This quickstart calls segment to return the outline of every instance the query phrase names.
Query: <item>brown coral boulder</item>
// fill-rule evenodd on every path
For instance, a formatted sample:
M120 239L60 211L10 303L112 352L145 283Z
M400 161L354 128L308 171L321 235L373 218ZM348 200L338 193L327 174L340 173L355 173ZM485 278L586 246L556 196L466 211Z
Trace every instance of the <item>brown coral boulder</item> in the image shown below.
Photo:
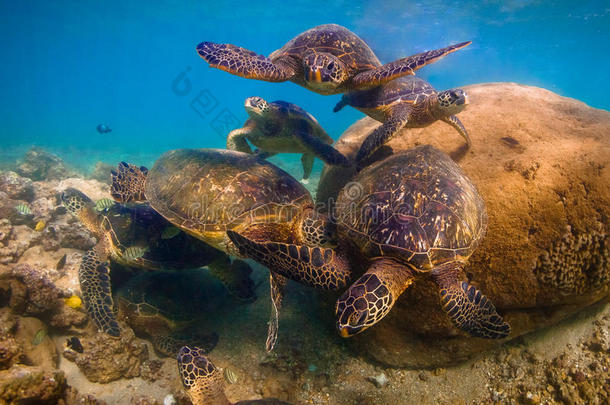
M73 176L77 173L66 166L62 159L56 155L41 148L37 147L32 147L25 155L20 164L16 167L16 172L20 175L35 181L60 179Z
M65 374L59 370L48 371L36 366L15 365L7 370L0 371L0 403L15 404L57 404L59 400L63 397L67 386Z
M130 378L140 376L141 365L149 358L148 346L144 342L136 338L133 331L124 325L121 329L121 338L115 338L103 333L99 333L91 328L86 336L79 337L83 348L83 354L70 349L64 351L63 356L76 364L89 381L93 382L106 383L122 378Z
M0 172L0 191L5 192L10 199L30 201L34 198L34 191L32 182L29 178L21 177L17 173L10 171Z
M610 284L608 221L610 210L610 112L591 108L578 101L562 97L543 89L509 83L492 83L465 87L472 103L460 116L473 141L472 150L466 150L459 135L448 125L438 122L426 128L404 130L370 158L371 162L420 144L431 144L451 155L474 182L486 203L489 219L488 233L466 267L467 278L493 301L512 327L512 338L557 321L607 296ZM433 367L459 361L499 342L466 337L452 327L440 307L433 283L423 279L405 292L389 315L378 324L351 341L377 360L393 366ZM326 166L318 188L318 203L322 210L328 209L340 188L347 184L354 175L353 169ZM335 147L346 156L354 159L362 141L380 123L366 117L348 128Z

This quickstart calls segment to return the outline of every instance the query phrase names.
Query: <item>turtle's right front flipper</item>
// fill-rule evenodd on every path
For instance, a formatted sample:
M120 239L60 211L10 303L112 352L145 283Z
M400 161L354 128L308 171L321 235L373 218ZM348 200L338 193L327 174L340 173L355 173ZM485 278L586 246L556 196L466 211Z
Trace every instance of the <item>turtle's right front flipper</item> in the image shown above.
M394 109L383 124L375 129L371 134L366 137L359 150L356 157L357 166L361 166L362 162L388 141L402 129L407 125L408 120L411 109L410 104L403 104L394 108Z
M279 328L279 311L281 307L284 295L284 291L288 281L288 279L271 271L270 276L271 310L271 312L268 327L268 333L266 341L266 349L269 353L272 351L277 341Z
M251 128L247 126L233 130L229 134L227 138L227 150L234 150L250 154L254 153L251 148L246 139L247 135L251 132Z
M327 290L337 290L346 286L350 276L350 269L346 259L332 249L275 242L258 242L247 238L233 231L227 231L227 235L236 246L241 254L251 258L265 266L271 271L306 285L316 288Z
M351 164L347 158L333 147L312 134L311 124L303 120L296 124L295 132L295 136L297 140L309 153L314 155L329 165L336 165L345 167L349 167Z
M102 244L98 243L95 247L86 252L83 258L78 272L83 301L86 310L96 326L104 332L112 336L120 336L119 326L114 311L114 305L111 293L110 273L109 264Z
M295 75L295 71L290 66L279 63L274 63L268 58L246 49L229 44L218 44L210 42L202 42L197 47L197 51L200 56L213 67L226 71L232 74L246 78L274 82L281 82L289 80Z
M148 169L143 166L139 167L122 161L117 167L117 170L111 170L111 182L110 195L118 202L124 203L131 202L140 202L146 200L145 193L145 186Z

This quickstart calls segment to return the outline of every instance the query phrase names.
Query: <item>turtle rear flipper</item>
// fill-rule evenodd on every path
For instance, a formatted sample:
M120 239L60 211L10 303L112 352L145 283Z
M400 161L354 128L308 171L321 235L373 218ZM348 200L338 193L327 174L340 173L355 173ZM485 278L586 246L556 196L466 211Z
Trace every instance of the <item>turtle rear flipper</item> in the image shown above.
M227 235L236 246L241 254L251 258L265 266L271 271L306 285L316 288L327 290L338 290L346 285L350 277L350 270L347 261L332 249L276 242L258 242L247 238L233 231L227 231Z
M281 82L289 80L295 75L295 71L290 66L279 63L275 63L268 58L246 49L229 44L218 44L210 42L202 42L197 47L198 54L211 66L245 78L275 82Z
M86 310L96 326L104 332L112 336L120 336L120 331L116 316L114 312L114 304L111 293L110 274L109 264L103 248L102 244L98 243L95 247L86 252L81 262L78 272L83 301Z
M453 115L450 116L445 118L442 118L442 121L450 125L455 128L462 137L466 140L468 149L469 148L471 148L472 143L470 138L464 126L461 122L457 116Z
M403 128L407 125L411 109L411 104L400 104L394 108L389 116L383 124L375 129L371 134L366 137L359 150L356 157L357 166L361 166L362 162L395 135Z
M347 158L330 145L326 143L321 139L313 135L311 124L304 120L296 124L295 136L297 140L309 153L314 155L330 165L337 165L345 167L349 167L351 164Z
M128 202L137 202L146 201L145 192L145 184L148 171L147 167L141 166L139 167L122 161L117 167L117 170L112 170L111 175L112 185L111 183L110 194L117 202L127 203Z
M425 52L414 55L391 62L377 68L365 71L356 75L352 81L353 90L362 90L381 85L402 76L413 75L415 71L431 63L435 62L441 58L451 53L470 45L472 41L468 41L435 50Z
M460 264L454 262L441 265L432 271L433 278L439 288L441 303L443 308L456 326L473 336L492 339L499 339L507 337L510 332L510 327L497 312L490 300L474 287L462 280Z

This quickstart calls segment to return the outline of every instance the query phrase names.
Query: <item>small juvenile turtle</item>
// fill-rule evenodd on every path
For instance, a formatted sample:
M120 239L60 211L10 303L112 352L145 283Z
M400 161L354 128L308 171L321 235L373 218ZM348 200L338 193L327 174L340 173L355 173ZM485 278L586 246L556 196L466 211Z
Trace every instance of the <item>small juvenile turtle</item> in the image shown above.
M158 159L151 170L121 162L112 174L111 195L119 202L147 202L166 219L185 232L198 238L216 248L233 255L252 258L270 269L272 309L266 348L271 351L277 338L278 319L284 288L289 278L306 285L321 289L336 290L345 286L350 274L347 264L330 249L322 247L333 233L330 221L315 212L313 200L305 187L283 170L258 156L236 151L212 149L180 149L167 152ZM250 243L237 248L235 238L246 238L265 252L249 249Z
M196 345L204 349L207 354L215 347L218 341L218 334L212 333L203 335L189 332L189 328L200 313L204 313L206 308L202 304L211 298L205 296L205 291L199 283L193 283L193 277L188 277L169 272L146 272L133 277L116 292L115 299L118 304L118 311L138 336L151 339L153 346L158 354L170 357L175 356L183 345Z
M250 118L246 122L243 127L230 132L227 139L227 149L236 150L247 153L253 153L247 141L249 141L261 151L266 158L277 153L303 153L301 160L303 167L303 181L307 182L313 167L314 155L330 165L341 165L346 167L350 165L349 161L332 147L333 140L323 129L315 118L297 105L282 101L277 101L270 103L259 97L248 97L245 102L245 108Z
M241 261L232 262L226 254L188 235L182 233L171 239L162 239L162 232L171 224L146 204L126 206L118 203L101 212L95 211L95 203L79 190L69 188L61 193L61 199L67 210L78 218L95 236L98 242L94 247L85 253L79 268L79 280L86 311L99 329L113 336L119 336L120 332L114 311L114 304L111 293L110 261L126 266L151 270L173 270L190 269L205 266L222 282L232 295L241 300L251 300L255 297L253 281L248 277L252 270Z
M473 336L488 338L505 338L511 329L497 312L494 306L480 291L468 284L462 269L484 236L487 224L487 216L484 203L471 181L447 155L430 146L422 146L389 157L364 169L352 180L361 187L357 194L345 187L337 199L337 223L340 240L350 241L368 262L368 271L352 284L338 300L336 306L337 326L341 336L348 337L360 332L380 321L391 309L398 298L418 277L430 277L437 285L442 306L455 325Z
M231 403L226 396L224 382L222 374L210 360L206 356L204 351L197 347L183 346L177 355L178 369L184 387L189 398L194 405L245 405L249 404L270 405L290 405L290 403L275 399L270 398L266 399L239 401L235 403Z
M377 57L365 42L355 34L344 27L334 24L325 24L310 29L300 34L271 54L268 58L246 49L229 44L218 44L210 42L202 42L197 47L197 52L211 66L245 78L276 82L291 81L317 93L326 95L366 89L380 85L402 76L413 75L416 70L470 44L465 42L440 49L421 53L394 61L382 66Z
M451 89L438 93L426 80L413 76L400 78L373 89L344 94L334 109L336 113L346 105L350 105L383 124L372 132L364 141L356 157L356 162L360 163L369 156L403 128L421 128L440 120L454 127L467 142L467 146L471 147L471 140L465 128L455 115L463 110L468 104L468 97L465 91L458 89Z

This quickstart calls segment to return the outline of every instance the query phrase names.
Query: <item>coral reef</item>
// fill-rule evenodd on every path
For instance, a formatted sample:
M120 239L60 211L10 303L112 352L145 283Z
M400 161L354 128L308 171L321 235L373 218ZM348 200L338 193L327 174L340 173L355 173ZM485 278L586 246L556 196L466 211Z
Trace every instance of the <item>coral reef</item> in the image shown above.
M111 171L116 167L113 165L99 161L95 165L92 172L89 174L88 178L97 180L103 183L110 184L111 181L110 178Z
M35 181L46 180L55 180L76 175L76 172L65 165L61 158L54 154L37 147L33 147L27 152L22 160L17 166L16 171L19 175L23 176Z
M15 365L7 370L0 371L0 399L6 403L25 403L48 404L57 404L63 396L66 389L66 379L64 373L58 370L49 371L37 366Z
M370 158L374 161L420 144L430 144L448 153L474 182L486 203L489 219L488 233L465 269L469 281L488 296L512 326L512 338L556 322L607 295L610 290L607 232L610 213L610 191L608 187L610 152L609 143L610 113L591 108L580 102L559 96L547 90L508 83L492 83L465 87L472 104L459 115L474 143L469 151L451 127L440 121L426 128L403 130ZM433 367L450 362L462 361L465 357L499 343L465 338L449 324L438 303L437 293L432 282L422 281L407 290L384 320L361 336L356 336L351 343L377 360L395 366ZM354 169L326 166L317 192L318 206L327 211L341 188L354 176ZM363 140L380 123L365 117L351 126L337 142L336 148L350 159L354 158ZM332 300L327 307L332 311Z

